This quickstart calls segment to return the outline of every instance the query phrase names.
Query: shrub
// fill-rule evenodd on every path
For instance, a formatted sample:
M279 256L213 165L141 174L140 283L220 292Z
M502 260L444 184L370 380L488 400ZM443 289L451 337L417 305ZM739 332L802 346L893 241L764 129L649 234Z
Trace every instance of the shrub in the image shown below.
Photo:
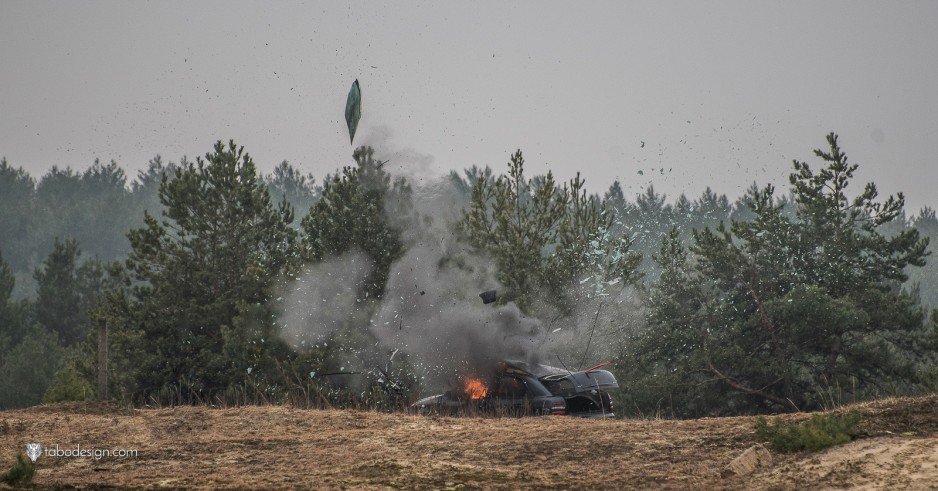
M26 486L30 484L33 478L35 471L35 465L27 459L22 454L18 454L16 463L6 472L0 476L0 482L12 486Z
M42 401L44 403L53 403L67 401L82 401L94 399L94 390L88 380L85 379L73 360L72 362L67 363L65 367L56 372L54 376L51 384L44 394Z
M36 323L24 338L0 358L0 409L32 406L39 403L52 380L55 372L63 366L63 349L59 346L56 334ZM1 330L7 326L0 326Z
M855 410L845 414L833 414L813 415L810 420L799 423L786 423L777 417L771 426L764 417L759 417L756 423L757 436L761 439L767 440L773 449L780 452L814 451L850 442L858 433L858 426L862 417Z

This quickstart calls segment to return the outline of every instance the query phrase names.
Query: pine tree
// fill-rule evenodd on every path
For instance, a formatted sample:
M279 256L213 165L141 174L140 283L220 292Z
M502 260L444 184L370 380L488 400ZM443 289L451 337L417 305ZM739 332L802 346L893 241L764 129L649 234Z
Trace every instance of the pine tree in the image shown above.
M0 161L0 226L0 250L4 253L12 271L20 271L29 268L32 255L33 231L31 220L36 210L35 203L35 181L23 168L13 168L4 157Z
M390 175L382 168L384 163L374 158L374 150L369 147L361 147L352 154L357 165L344 167L341 173L324 182L321 196L301 222L304 233L303 249L306 261L318 262L329 256L337 256L356 250L367 254L374 264L373 270L366 281L365 291L361 292L363 297L380 297L383 293L392 262L401 256L404 248L401 234L408 220L412 190L403 178L392 181Z
M36 270L34 277L38 284L38 292L36 304L36 320L45 327L58 335L59 341L66 345L73 345L84 338L88 326L87 313L82 301L81 280L78 274L78 262L80 254L77 241L72 239L62 242L55 238L53 250L43 262L42 267Z
M473 186L470 205L463 220L462 227L472 245L485 252L496 264L499 280L507 291L502 300L513 299L523 310L533 301L537 288L545 283L545 257L548 248L557 242L560 224L568 203L568 194L565 188L559 188L550 172L540 179L529 180L524 177L524 157L519 149L511 157L508 167L508 174L494 179L477 178Z
M149 393L174 384L191 393L211 393L238 381L244 367L238 367L224 356L226 339L237 339L252 343L278 343L270 334L225 336L226 330L236 329L234 321L245 305L260 305L268 301L270 286L295 257L295 232L291 227L293 212L287 204L273 205L266 187L258 178L253 159L232 141L227 146L218 141L212 152L194 162L181 163L172 176L163 175L159 195L161 204L166 208L160 221L147 212L144 226L128 233L132 248L127 265L133 279L140 283L134 290L131 322L135 324L147 354L140 362L136 383L141 392Z
M56 333L33 321L35 314L32 302L25 300L13 301L11 297L15 281L11 269L0 253L0 409L29 406L39 403L55 372L60 368L63 361L63 348L59 346Z
M32 305L26 300L15 301L12 297L15 285L15 279L12 268L4 259L2 252L0 250L0 356L4 353L6 349L18 343L24 337L27 327L32 323Z
M910 283L917 286L923 303L932 308L938 307L938 261L931 260L924 267L910 271ZM912 221L912 226L923 236L929 238L929 250L933 252L938 244L938 219L934 209L925 206Z
M290 204L293 210L309 210L319 197L320 190L316 183L315 179L311 174L304 175L287 161L282 161L274 170L272 174L264 177L264 181L270 192L272 199L278 202L285 201ZM300 223L294 223L298 227Z
M820 405L819 398L833 387L857 387L859 396L896 383L914 381L913 368L924 354L923 313L913 298L898 289L906 279L906 268L924 265L927 243L913 228L886 236L881 230L902 217L903 199L901 194L878 203L875 185L869 184L851 201L845 192L857 167L840 150L836 135L828 135L829 150L814 152L827 164L816 173L806 164L796 160L791 178L796 214L789 215L784 201L775 199L773 187L751 188L743 203L753 214L752 221L734 221L729 225L693 233L691 280L679 280L700 290L689 296L677 295L667 267L651 298L667 298L669 302L653 302L649 320L654 332L663 333L660 343L651 342L672 369L686 374L705 373L718 385L711 387L728 394L726 401L758 408L806 408ZM698 339L674 343L688 327L680 312L696 312L693 322Z

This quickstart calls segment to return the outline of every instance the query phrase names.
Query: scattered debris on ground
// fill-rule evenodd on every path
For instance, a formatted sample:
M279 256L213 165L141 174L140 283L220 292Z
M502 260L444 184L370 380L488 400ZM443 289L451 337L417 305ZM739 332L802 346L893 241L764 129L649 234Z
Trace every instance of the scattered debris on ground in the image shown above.
M738 457L732 460L726 467L721 475L725 478L733 475L742 476L749 475L758 469L770 467L772 461L772 457L770 452L761 444L756 444L746 450Z

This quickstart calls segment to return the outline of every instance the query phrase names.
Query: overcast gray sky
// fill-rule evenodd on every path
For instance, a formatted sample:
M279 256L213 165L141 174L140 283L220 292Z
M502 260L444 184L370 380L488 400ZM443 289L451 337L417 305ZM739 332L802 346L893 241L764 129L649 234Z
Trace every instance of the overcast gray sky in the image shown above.
M510 151L523 148L532 173L551 169L564 180L580 169L593 190L601 191L617 177L631 195L650 184L674 197L682 191L694 198L708 185L735 198L752 182L786 184L792 158L808 159L830 129L838 132L850 158L861 165L860 179L877 181L883 193L905 191L911 210L937 205L938 163L938 2L650 2L570 3L436 2L423 4L240 2L48 2L0 0L0 155L38 175L54 165L86 168L95 158L116 160L133 174L157 153L171 160L206 153L215 140L232 138L244 145L264 172L285 159L317 177L351 161L343 110L350 83L358 77L363 90L363 114L356 142L377 141L386 148L431 156L437 172L478 164L503 170ZM391 168L417 165L399 157Z

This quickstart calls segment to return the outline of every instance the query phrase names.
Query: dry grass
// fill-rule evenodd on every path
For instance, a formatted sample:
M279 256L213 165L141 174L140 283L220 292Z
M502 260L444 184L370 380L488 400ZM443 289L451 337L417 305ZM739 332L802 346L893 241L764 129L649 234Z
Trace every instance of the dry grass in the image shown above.
M184 407L136 410L96 404L60 404L0 413L0 468L7 468L27 441L66 447L138 449L139 457L122 459L58 458L40 457L34 483L39 487L187 487L290 488L333 487L373 488L528 487L546 488L595 487L775 487L788 488L830 486L928 487L938 482L938 395L912 399L889 399L852 406L864 415L863 440L816 454L774 455L776 465L753 476L720 478L722 467L756 441L753 417L688 420L634 420L592 421L559 416L534 418L436 418L367 412L308 410L279 406L230 408ZM785 418L795 420L808 415L792 415Z

